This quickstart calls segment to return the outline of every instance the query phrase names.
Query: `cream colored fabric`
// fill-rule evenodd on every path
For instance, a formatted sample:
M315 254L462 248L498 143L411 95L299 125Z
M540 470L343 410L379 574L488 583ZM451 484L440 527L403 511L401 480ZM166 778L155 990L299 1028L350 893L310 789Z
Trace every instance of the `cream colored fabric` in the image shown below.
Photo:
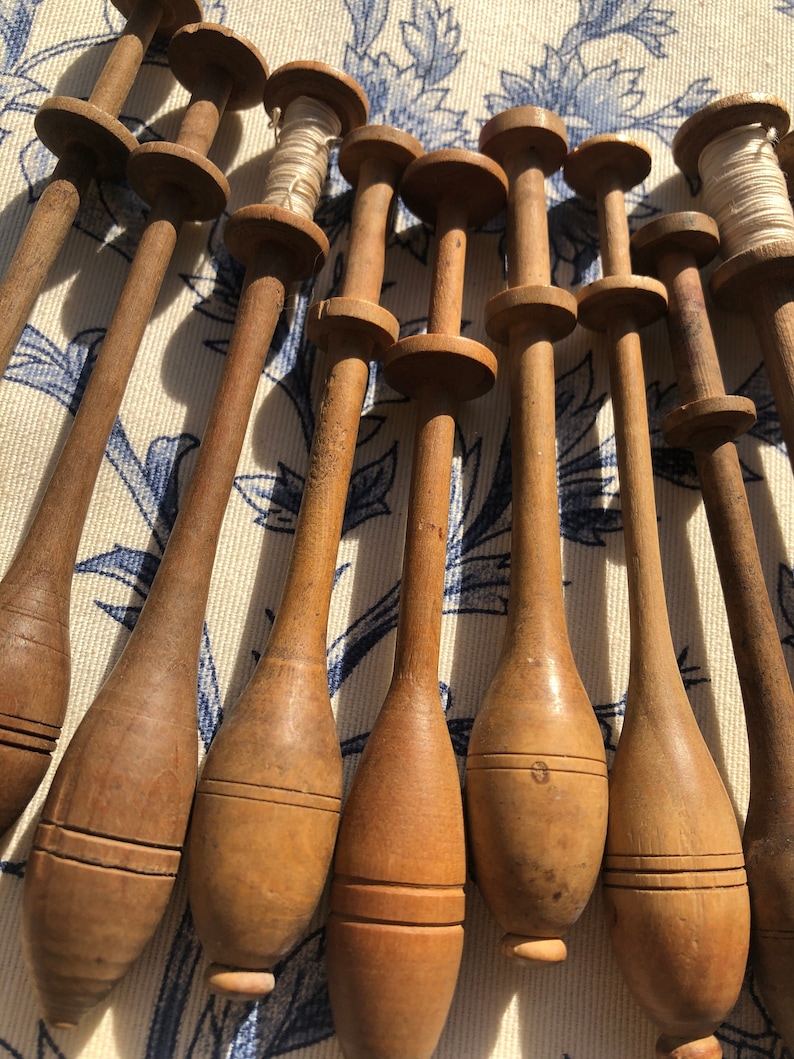
M684 116L714 96L753 89L791 99L792 0L669 0L537 0L531 3L420 0L272 0L267 4L207 2L204 15L251 38L273 69L288 61L315 58L355 73L369 89L372 122L396 124L418 137L425 147L474 146L485 119L509 106L529 102L561 113L573 145L591 134L618 131L640 137L653 153L653 173L629 198L633 228L661 211L701 206L674 164L668 143ZM217 224L186 225L125 395L114 461L104 460L80 547L72 601L73 675L68 716L52 769L124 644L123 608L141 603L118 556L159 549L144 513L154 460L168 454L154 439L201 435L230 335L237 294ZM331 1059L341 1054L328 1022L321 960L312 947L285 971L282 991L253 1011L208 998L196 943L185 922L186 892L180 880L165 919L128 977L73 1031L45 1029L26 972L18 934L24 865L48 782L0 847L0 1053L20 1058L149 1059L274 1056ZM202 692L209 711L230 707L245 686L276 611L289 550L297 497L322 380L319 360L299 338L305 304L331 290L335 262L346 246L347 186L333 165L328 189L332 259L289 314L293 335L263 374L221 537L206 619L210 651ZM70 402L84 352L108 325L146 210L129 189L103 185L91 194L30 318L30 327L0 387L0 568L11 560L71 422ZM629 994L611 953L598 890L568 938L568 961L547 971L528 970L497 955L501 933L469 881L465 947L459 985L436 1055L445 1059L634 1059L652 1055L657 1031ZM611 747L617 740L630 660L624 562L605 348L601 339L579 329L558 347L557 376L575 397L558 419L565 603L574 655ZM749 787L743 712L707 523L689 469L669 461L659 431L661 415L678 404L663 322L644 333L646 376L658 469L655 485L672 635L696 716L742 821ZM0 32L4 53L0 102L0 266L5 267L53 161L35 143L31 114L52 93L87 96L124 18L101 0L2 0ZM439 674L451 697L448 719L461 748L497 661L504 629L505 574L491 582L509 545L508 521L491 494L509 419L505 372L489 395L464 407L460 416L451 535L459 561L480 559L481 577L449 589ZM356 625L399 582L409 482L413 408L379 382L371 391L356 471L375 465L367 495L341 544L329 631L333 663L353 649ZM752 473L747 492L782 639L794 632L790 587L794 530L792 473L770 408L764 430L741 439L738 453ZM430 274L428 233L403 209L386 260L385 303L409 333L424 327ZM210 156L230 178L230 211L259 199L273 134L262 108L225 118ZM369 732L389 683L394 645L393 623L375 629L369 650L332 690L341 741ZM573 197L558 175L548 182L555 282L570 288L597 276L592 210L565 202ZM147 60L122 113L147 136L174 137L188 94L174 83L161 50ZM503 284L502 218L471 236L463 311L466 335L484 342L483 305ZM712 310L727 391L769 400L758 345L747 318ZM786 1055L748 984L720 1032L726 1057ZM493 522L480 541L463 537L477 515ZM182 489L194 459L188 452L179 470ZM348 784L359 755L345 756ZM282 491L266 496L281 473Z

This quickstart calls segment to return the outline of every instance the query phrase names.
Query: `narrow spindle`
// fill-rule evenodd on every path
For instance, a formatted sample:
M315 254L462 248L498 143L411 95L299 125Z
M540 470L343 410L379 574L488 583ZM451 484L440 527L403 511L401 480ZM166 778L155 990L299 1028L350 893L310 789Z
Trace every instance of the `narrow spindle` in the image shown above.
M343 815L335 857L327 940L329 987L336 1032L347 1057L429 1057L436 1047L455 989L463 942L465 862L462 804L456 764L440 701L438 671L451 471L457 405L489 390L495 376L495 358L483 345L459 336L467 228L492 217L504 204L506 181L500 167L483 155L448 149L417 159L406 172L401 193L410 210L436 225L436 243L427 333L402 339L385 355L385 376L394 389L417 398L416 430L393 679L357 769Z
M706 310L698 269L712 259L719 248L716 224L702 213L679 213L660 218L639 230L631 241L639 267L653 267L668 290L670 347L683 406L668 415L663 424L668 443L693 450L720 576L747 721L750 762L750 798L743 838L751 909L751 961L765 1006L790 1048L794 1046L794 696L764 578L734 439L755 423L755 410L750 399L726 395Z
M651 166L646 147L628 138L601 135L584 142L567 158L564 175L576 192L597 200L602 236L610 243L602 260L604 277L579 291L579 320L590 329L606 332L624 529L630 618L630 667L624 722L610 776L610 802L603 881L606 915L619 965L634 996L663 1032L656 1044L656 1057L716 1059L723 1054L713 1033L734 1004L742 984L749 938L749 906L741 842L731 803L695 721L681 680L667 616L657 529L648 422L639 327L665 313L666 294L658 281L630 274L629 233L622 193L644 179Z
M554 352L552 342L567 335L576 324L576 302L571 294L551 286L544 178L562 165L568 146L562 122L547 111L526 107L503 112L485 125L480 137L481 149L503 165L511 184L507 221L509 289L487 303L488 334L509 346L513 483L510 598L505 639L497 671L474 721L467 758L466 803L475 879L490 910L506 932L501 952L539 964L565 959L563 935L581 914L598 877L603 852L607 817L607 772L600 728L577 671L568 638L563 601L556 472Z

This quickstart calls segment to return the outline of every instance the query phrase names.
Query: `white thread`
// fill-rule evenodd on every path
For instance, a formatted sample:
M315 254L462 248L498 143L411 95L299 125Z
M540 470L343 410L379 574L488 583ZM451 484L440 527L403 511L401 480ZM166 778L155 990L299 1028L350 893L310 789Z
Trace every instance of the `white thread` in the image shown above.
M341 120L330 107L318 100L307 97L299 97L286 108L280 130L277 126L276 146L268 171L263 199L265 204L281 206L312 220L326 176L331 146L338 140L341 130Z
M762 126L746 126L729 131L714 139L701 153L699 163L707 205L718 225L722 246L722 256L727 259L739 253L780 240L794 241L794 216L788 198L785 178L779 166L773 145L777 135L773 128L767 132Z

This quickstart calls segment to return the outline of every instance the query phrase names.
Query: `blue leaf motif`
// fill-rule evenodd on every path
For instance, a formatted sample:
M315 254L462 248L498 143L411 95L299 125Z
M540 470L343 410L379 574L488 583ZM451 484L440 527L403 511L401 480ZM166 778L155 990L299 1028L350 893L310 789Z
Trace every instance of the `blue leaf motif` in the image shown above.
M451 8L442 9L438 0L412 0L412 21L400 22L404 44L414 60L417 74L426 86L436 84L451 74L464 54L458 50L461 36L460 24L454 20Z
M572 39L565 42L568 47L578 46L586 40L602 38L612 34L624 33L634 37L642 43L655 58L663 58L665 54L663 39L675 32L670 23L675 11L653 7L653 0L580 0L578 24L569 35Z
M4 72L11 70L19 61L26 48L32 26L35 9L42 0L4 0L0 7L0 39L3 45L2 64L0 68Z
M411 129L413 135L429 150L452 146L477 146L464 126L466 112L453 110L444 104L450 90L435 86L427 87L415 64L401 69L387 54L382 52L375 56L347 47L344 68L363 86L370 102L370 121Z
M143 465L130 443L121 423L117 418L108 443L106 456L130 492L147 524L151 528L162 552L175 519L178 508L179 483L183 459L200 444L197 438L188 434L156 437L150 444Z
M116 544L111 550L77 563L74 571L79 574L92 573L115 580L129 588L145 601L159 565L159 558L145 551Z
M81 399L105 332L102 328L80 332L64 351L31 325L26 325L6 372L6 378L39 391L53 398L74 414Z
M168 957L149 1029L145 1055L146 1059L158 1059L162 1056L175 1054L184 1010L201 956L200 946L193 927L192 918L188 909L183 914Z
M19 878L24 878L24 870L26 862L23 861L19 862L0 860L0 874L5 874Z
M389 450L382 456L354 472L351 478L342 531L344 534L371 518L390 514L390 509L385 498L393 485L396 471L398 445L396 440Z
M765 442L785 454L786 450L782 435L778 413L772 397L768 376L762 364L758 367L738 389L738 393L751 399L755 404L757 419L748 434Z
M278 475L268 474L239 476L235 479L234 486L246 502L258 513L254 524L275 532L294 533L300 506L305 479L280 461Z
M368 50L382 30L388 17L389 7L389 0L345 0L345 5L353 23L355 49L362 52Z

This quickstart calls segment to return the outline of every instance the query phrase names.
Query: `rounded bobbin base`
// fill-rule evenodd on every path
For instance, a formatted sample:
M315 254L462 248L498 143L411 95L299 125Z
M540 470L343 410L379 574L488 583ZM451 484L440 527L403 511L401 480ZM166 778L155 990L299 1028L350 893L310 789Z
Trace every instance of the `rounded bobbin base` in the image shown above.
M683 1040L664 1035L657 1039L655 1050L655 1059L722 1059L723 1053L721 1046L715 1037L711 1036L695 1040Z
M185 88L193 93L203 73L210 66L222 69L229 77L232 83L225 109L229 111L250 108L262 102L269 69L263 57L251 43L224 26L213 23L199 23L184 27L173 36L168 48L168 61L173 74Z
M556 964L564 961L567 957L567 948L562 938L530 938L515 934L505 934L500 944L500 954L508 958L520 960L538 966Z
M241 1002L258 1000L272 992L275 985L274 975L269 971L239 969L216 963L210 965L206 972L205 979L211 993L224 996L229 999Z
M643 327L662 317L667 310L667 298L665 286L652 278L634 275L605 276L581 289L577 296L579 321L586 329L605 332L623 312L630 314L633 326L637 328Z
M485 310L487 334L504 345L509 343L511 331L516 327L535 326L548 341L555 342L569 335L576 325L577 313L576 299L570 292L550 285L527 285L507 289L489 300Z
M326 349L330 334L340 331L356 334L372 343L375 355L382 356L386 349L395 343L399 335L399 323L393 315L377 304L362 299L345 297L337 297L312 304L306 320L306 331L311 341L321 349Z

